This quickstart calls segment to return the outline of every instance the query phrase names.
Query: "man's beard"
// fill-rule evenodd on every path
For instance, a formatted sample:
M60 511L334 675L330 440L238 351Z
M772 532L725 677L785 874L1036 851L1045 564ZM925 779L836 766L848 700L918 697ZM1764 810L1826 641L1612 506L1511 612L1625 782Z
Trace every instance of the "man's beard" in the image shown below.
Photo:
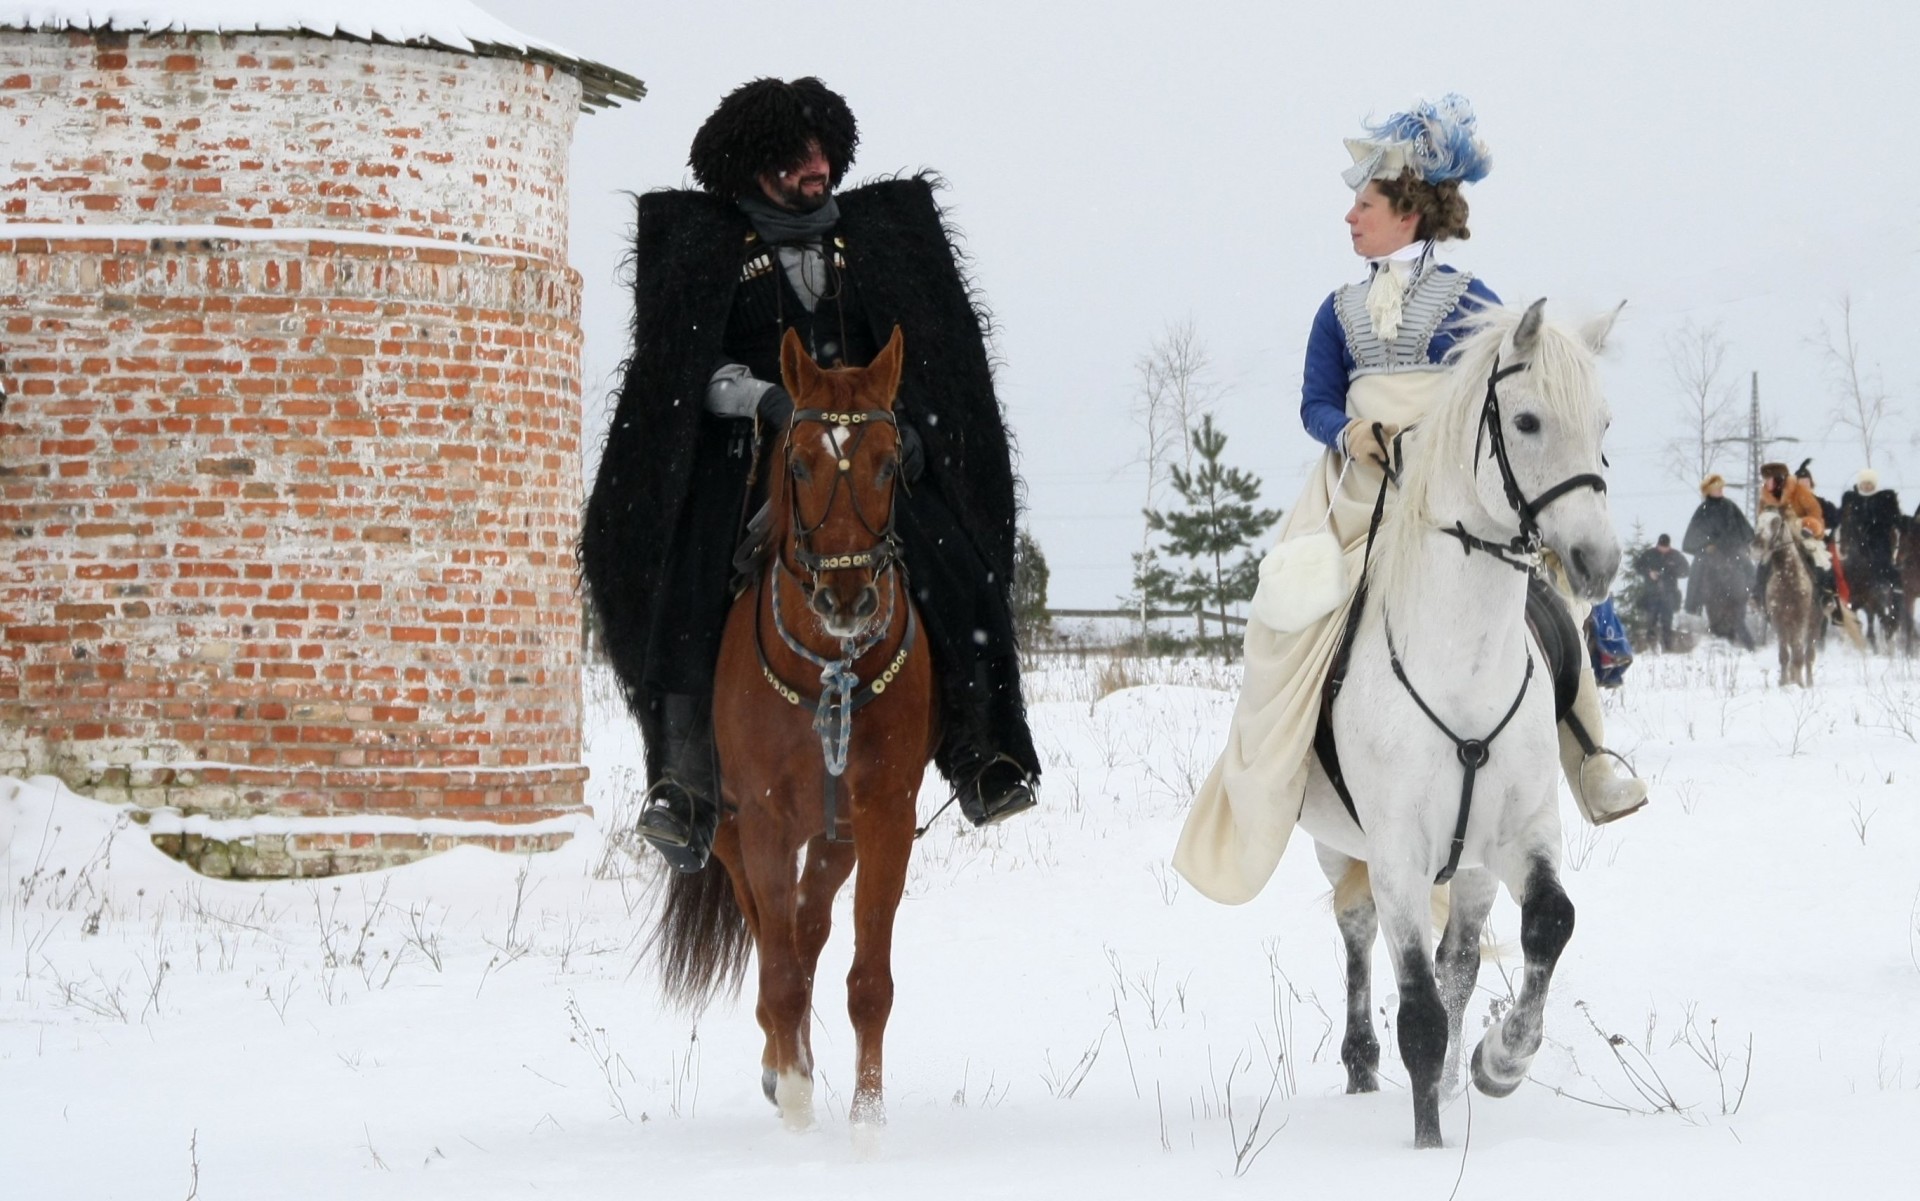
M803 191L804 180L797 179L789 185L783 186L776 185L776 202L782 207L798 213L810 213L819 210L831 199L832 193L830 186L822 186L818 194L810 195Z

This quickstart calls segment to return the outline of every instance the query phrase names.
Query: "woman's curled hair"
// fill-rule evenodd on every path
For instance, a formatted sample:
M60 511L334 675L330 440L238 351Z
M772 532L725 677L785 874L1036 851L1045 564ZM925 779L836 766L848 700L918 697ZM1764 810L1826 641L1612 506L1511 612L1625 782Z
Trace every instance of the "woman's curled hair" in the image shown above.
M1444 241L1452 239L1467 240L1471 235L1468 226L1469 206L1456 179L1432 185L1407 172L1398 178L1377 180L1376 184L1397 215L1418 213L1419 219L1415 237L1422 240Z

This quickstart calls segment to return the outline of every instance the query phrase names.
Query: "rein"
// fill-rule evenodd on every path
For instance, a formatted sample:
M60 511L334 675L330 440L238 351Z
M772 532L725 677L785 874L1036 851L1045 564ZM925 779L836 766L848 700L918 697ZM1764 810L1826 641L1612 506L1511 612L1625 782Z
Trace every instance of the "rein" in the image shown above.
M805 421L855 430L853 445L839 448L838 470L819 522L806 527L792 488L789 492L794 557L815 580L799 582L808 597L818 588L818 576L826 572L870 568L886 580L886 607L883 615L860 634L839 639L839 656L830 658L809 648L787 628L780 601L780 578L795 575L778 554L756 584L755 649L762 675L777 694L796 708L810 699L814 709L813 728L820 741L822 754L825 838L839 842L839 781L848 766L853 714L885 693L907 662L918 640L918 617L910 601L906 605L906 625L897 651L878 674L863 684L852 667L884 641L892 627L901 593L899 557L891 508L884 528L877 530L860 509L849 483L845 500L874 542L865 550L828 555L813 552L810 537L827 524L851 469L851 462L869 423L896 424L892 412L845 413L814 409L796 409L790 423L787 450L789 474L792 470L792 426ZM773 625L785 648L819 670L820 695L811 699L779 676L768 659L758 612L769 573Z

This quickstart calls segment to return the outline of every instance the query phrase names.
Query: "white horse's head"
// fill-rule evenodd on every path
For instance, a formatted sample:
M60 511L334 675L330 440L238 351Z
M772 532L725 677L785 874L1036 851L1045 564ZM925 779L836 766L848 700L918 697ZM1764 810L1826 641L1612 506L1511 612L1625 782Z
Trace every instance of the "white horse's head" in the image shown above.
M1455 383L1444 402L1420 421L1422 450L1410 457L1400 510L1408 526L1453 528L1457 521L1475 537L1498 543L1536 543L1556 553L1576 594L1595 601L1604 597L1618 569L1622 552L1606 500L1602 444L1611 416L1599 382L1593 357L1610 331L1618 309L1576 331L1545 321L1543 299L1524 310L1490 309L1476 318L1477 330L1461 341L1454 354Z

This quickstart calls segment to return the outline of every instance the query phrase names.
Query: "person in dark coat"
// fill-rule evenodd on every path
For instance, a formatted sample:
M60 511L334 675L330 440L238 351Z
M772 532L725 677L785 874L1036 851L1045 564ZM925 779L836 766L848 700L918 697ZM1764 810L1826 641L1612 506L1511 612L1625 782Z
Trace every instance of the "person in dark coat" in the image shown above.
M1689 567L1683 554L1672 547L1670 535L1663 533L1658 536L1656 545L1644 551L1636 558L1635 569L1646 582L1643 602L1661 651L1670 651L1672 646L1672 621L1681 604L1680 580L1688 575Z
M934 758L972 822L986 825L1033 806L1039 764L1023 710L1011 604L1016 505L1010 443L994 388L983 313L975 305L928 175L894 178L837 192L855 154L858 127L844 98L812 78L753 80L726 96L694 136L688 163L701 190L656 190L637 200L633 339L579 542L584 584L612 664L646 743L649 789L638 831L682 872L703 868L720 816L711 727L713 676L730 595L734 554L763 495L768 451L794 411L778 367L781 337L792 329L821 366L865 366L898 326L907 352L897 399L903 487L896 499L896 532L939 677L942 742Z
M1703 499L1691 519L1682 540L1682 552L1694 556L1684 609L1690 613L1706 612L1710 633L1751 649L1756 644L1745 620L1753 585L1754 569L1750 551L1754 530L1739 506L1725 497L1725 478L1714 472L1701 483Z
M1863 594L1873 584L1889 588L1899 585L1895 556L1903 523L1901 507L1895 491L1878 489L1878 473L1868 467L1858 473L1855 488L1844 493L1839 509L1839 547L1846 572L1855 594Z

